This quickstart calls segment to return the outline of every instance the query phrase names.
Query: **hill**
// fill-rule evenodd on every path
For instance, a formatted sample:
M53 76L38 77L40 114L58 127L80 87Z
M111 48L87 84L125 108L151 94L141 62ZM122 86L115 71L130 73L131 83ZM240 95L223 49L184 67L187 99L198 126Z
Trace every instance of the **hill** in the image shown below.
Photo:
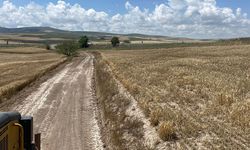
M113 36L126 37L124 38L140 40L149 39L185 39L183 38L174 38L166 36L151 35L139 34L135 33L131 34L121 34L102 32L82 31L69 31L57 29L49 27L33 27L13 28L8 28L0 27L0 33L9 34L21 34L24 36L28 36L31 34L38 34L35 36L43 38L68 38L73 39L78 38L83 35L89 36L91 38L97 39L101 40L109 38Z
M144 44L150 44L154 46L156 44L179 43L192 43L203 42L205 41L186 38L178 37L174 37L155 35L150 35L134 33L128 34L122 34L102 32L84 31L72 31L62 30L50 27L34 27L12 28L8 28L0 27L0 45L1 43L5 44L7 39L11 44L22 43L30 44L31 43L35 44L40 43L40 44L49 43L54 44L59 43L65 40L78 40L81 36L85 35L89 37L90 41L95 45L105 45L109 44L111 39L114 35L119 37L121 42L129 40L131 44L135 44L139 45Z

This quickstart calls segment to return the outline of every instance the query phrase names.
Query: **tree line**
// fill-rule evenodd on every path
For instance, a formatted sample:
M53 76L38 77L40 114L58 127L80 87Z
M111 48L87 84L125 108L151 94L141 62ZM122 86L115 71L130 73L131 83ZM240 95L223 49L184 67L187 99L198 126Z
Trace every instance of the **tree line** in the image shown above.
M56 46L56 48L58 52L63 54L67 56L75 56L77 54L77 50L83 48L88 48L90 46L89 39L87 36L81 36L79 40L77 41L65 41L60 44ZM112 37L111 41L110 41L112 46L115 47L119 46L120 42L118 37ZM51 49L50 46L51 45L46 44L46 48L47 50Z

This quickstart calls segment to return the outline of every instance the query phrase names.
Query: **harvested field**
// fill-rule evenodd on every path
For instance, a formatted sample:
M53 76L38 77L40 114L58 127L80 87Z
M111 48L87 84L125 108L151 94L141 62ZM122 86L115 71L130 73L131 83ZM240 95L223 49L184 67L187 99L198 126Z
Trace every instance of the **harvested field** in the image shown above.
M36 47L20 47L16 48L11 47L7 48L0 48L0 53L12 53L25 54L29 54L44 53L50 53L50 51L48 51L48 50ZM6 58L8 58L7 56Z
M54 68L58 65L66 60L67 59L63 56L56 53L50 52L40 48L33 48L29 47L27 48L7 48L5 49L1 48L0 51L0 99L1 101L9 97L21 89L25 86L33 81L48 71Z
M151 126L157 130L162 141L155 145L155 149L231 149L250 149L250 93L250 46L246 45L236 46L221 46L199 47L177 48L137 51L102 51L103 56L115 76L136 99L140 107L151 122Z

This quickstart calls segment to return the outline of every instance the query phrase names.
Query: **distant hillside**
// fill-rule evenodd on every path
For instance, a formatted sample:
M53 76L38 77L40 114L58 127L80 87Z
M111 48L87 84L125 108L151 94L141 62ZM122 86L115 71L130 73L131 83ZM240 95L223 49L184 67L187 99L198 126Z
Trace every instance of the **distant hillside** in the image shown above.
M172 37L162 36L147 35L141 34L118 34L102 32L81 31L71 31L61 30L49 27L32 27L14 28L6 28L0 27L0 33L10 34L44 34L40 36L42 37L40 38L67 38L79 38L79 36L86 35L93 38L104 39L109 38L113 36L120 36L130 38L148 39L151 38L160 38L169 39Z
M53 28L47 27L32 27L16 28L6 28L0 27L0 33L36 33L51 32L65 32L65 31Z
M93 36L111 36L116 35L116 34L100 32L96 32L80 31L69 31L57 29L49 27L32 27L14 28L6 28L0 27L0 33L5 33L22 34L47 34L51 36L56 35L67 35L71 37L77 37L82 35Z
M80 31L69 31L48 27L34 27L12 28L6 28L0 27L0 39L8 39L16 42L29 43L57 43L63 40L78 40L81 36L85 35L89 37L90 41L101 44L109 43L110 39L114 36L118 36L121 42L122 41L128 40L132 42L131 43L135 44L140 43L150 44L155 43L155 44L160 43L166 43L195 42L199 42L202 40L197 40L186 38L181 38L164 36L156 35L150 35L133 33L129 34L122 34L110 33L102 32Z

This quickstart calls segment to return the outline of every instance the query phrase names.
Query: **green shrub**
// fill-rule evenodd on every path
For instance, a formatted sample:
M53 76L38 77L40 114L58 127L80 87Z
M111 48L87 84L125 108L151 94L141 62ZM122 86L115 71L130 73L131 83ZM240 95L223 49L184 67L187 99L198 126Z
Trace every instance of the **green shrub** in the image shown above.
M83 36L79 38L81 39L78 41L78 42L80 46L80 48L85 48L89 47L88 42L89 40L87 36Z
M112 46L114 47L118 46L120 42L118 37L112 37L111 42Z
M58 52L63 54L67 56L75 56L77 53L77 51L79 48L78 42L77 44L75 41L65 41L61 44L56 46L56 48Z

